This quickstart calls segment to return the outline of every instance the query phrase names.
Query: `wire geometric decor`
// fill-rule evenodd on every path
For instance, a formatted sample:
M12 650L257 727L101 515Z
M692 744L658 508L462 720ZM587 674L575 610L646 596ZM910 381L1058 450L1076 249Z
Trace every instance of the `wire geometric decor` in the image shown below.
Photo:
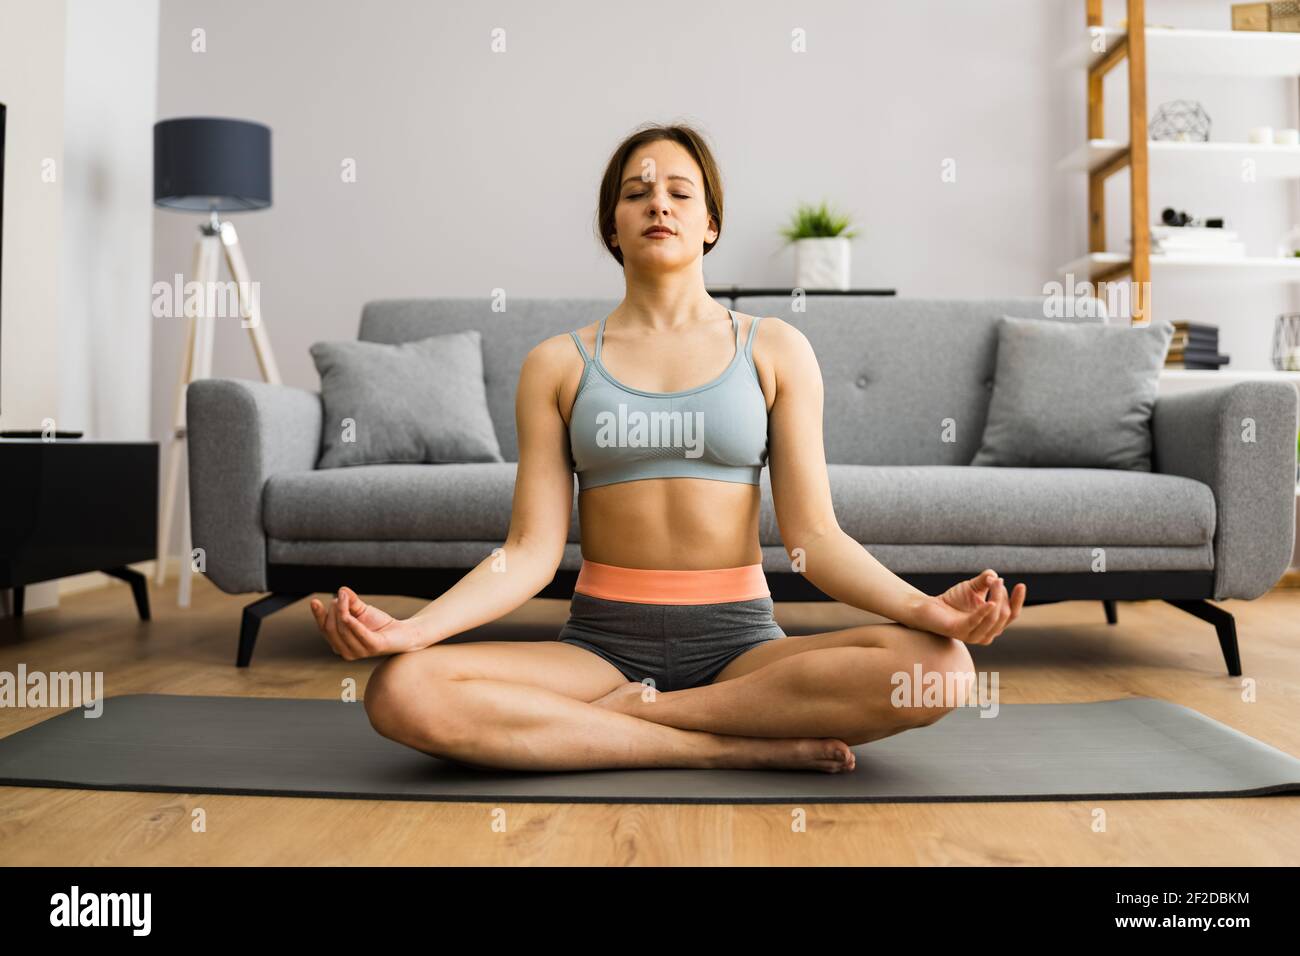
M1161 105L1149 125L1149 138L1153 140L1184 142L1209 142L1211 120L1202 106L1197 101L1175 100Z
M1275 323L1272 362L1276 370L1300 371L1300 313L1278 315Z

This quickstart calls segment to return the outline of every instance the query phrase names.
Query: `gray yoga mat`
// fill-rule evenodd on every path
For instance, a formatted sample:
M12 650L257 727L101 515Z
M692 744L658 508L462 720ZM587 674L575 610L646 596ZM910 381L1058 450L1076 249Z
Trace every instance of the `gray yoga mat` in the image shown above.
M1086 703L1001 705L996 717L982 717L978 708L959 708L932 725L855 747L856 770L842 774L802 771L647 769L546 772L481 770L437 759L381 737L371 727L361 704L335 700L138 694L105 698L101 717L87 718L76 708L0 740L0 784L35 787L431 801L607 803L810 803L990 801L1250 796L1300 791L1300 760L1179 704L1155 699L1131 698Z

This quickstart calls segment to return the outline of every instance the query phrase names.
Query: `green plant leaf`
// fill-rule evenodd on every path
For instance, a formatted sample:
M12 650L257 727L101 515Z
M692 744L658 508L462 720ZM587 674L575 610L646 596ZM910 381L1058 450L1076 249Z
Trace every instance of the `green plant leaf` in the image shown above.
M781 234L790 242L800 239L833 237L856 238L860 233L856 230L849 230L850 218L833 212L828 208L827 202L823 200L819 205L801 203L792 216L790 225L781 230Z

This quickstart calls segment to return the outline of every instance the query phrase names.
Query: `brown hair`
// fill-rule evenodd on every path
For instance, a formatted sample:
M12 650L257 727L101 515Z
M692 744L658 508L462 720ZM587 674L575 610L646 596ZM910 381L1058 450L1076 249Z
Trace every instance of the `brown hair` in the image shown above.
M651 123L640 126L615 149L608 162L600 185L596 226L599 238L611 255L622 265L624 260L621 249L611 244L610 237L616 235L615 210L619 197L622 173L627 161L635 151L645 144L661 140L668 140L678 143L691 155L700 168L703 178L704 198L707 212L711 216L721 238L723 219L723 191L720 172L710 149L699 132L686 125L664 125ZM716 245L716 241L702 246L706 255Z

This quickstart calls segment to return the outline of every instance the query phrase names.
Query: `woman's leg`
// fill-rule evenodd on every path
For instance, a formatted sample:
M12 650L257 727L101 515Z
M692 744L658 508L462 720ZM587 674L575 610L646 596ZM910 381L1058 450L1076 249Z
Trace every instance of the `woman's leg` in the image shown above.
M783 637L754 647L730 661L710 685L649 695L639 692L639 685L627 684L608 693L596 705L667 726L732 735L834 737L852 746L932 723L969 700L960 692L974 682L973 662L964 642L891 623L861 626L813 635ZM923 675L936 673L945 680L942 707L913 699L908 707L894 705L895 675L904 672L911 683L918 663Z
M363 703L373 726L382 735L427 753L472 765L505 769L548 770L649 767L715 767L804 769L837 772L853 769L853 756L845 742L833 739L737 737L665 726L587 703L627 681L617 669L590 651L557 641L442 644L384 659L370 676Z

